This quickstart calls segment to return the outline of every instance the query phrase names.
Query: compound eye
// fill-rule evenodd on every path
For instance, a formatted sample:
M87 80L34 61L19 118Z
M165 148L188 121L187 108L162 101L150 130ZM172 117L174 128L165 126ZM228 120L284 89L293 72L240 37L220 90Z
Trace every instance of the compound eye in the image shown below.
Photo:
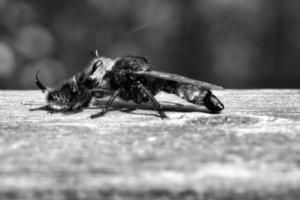
M102 66L103 63L102 60L97 60L93 65L92 69L91 74L95 72L98 68Z

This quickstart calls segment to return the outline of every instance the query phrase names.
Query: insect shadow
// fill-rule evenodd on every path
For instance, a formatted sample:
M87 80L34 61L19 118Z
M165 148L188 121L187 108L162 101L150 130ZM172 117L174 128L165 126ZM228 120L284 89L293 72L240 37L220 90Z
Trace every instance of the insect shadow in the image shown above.
M140 109L145 110L153 110L153 106L149 103L145 103L137 104L133 102L126 101L120 100L116 100L111 106L110 110L113 111L118 111L127 113L131 113L132 111ZM211 113L204 107L202 107L190 105L185 105L180 103L176 103L168 101L162 101L159 103L161 103L163 111L176 112L196 112ZM88 108L90 109L98 109L105 106L106 99L99 99L94 102L93 107Z

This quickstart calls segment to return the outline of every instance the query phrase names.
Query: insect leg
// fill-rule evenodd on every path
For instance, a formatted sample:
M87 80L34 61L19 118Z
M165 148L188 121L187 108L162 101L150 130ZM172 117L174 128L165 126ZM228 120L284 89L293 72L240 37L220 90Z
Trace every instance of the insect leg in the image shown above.
M76 112L81 111L79 110L62 109L56 109L52 108L48 105L44 105L46 106L43 106L36 108L29 109L29 111L37 111L41 110L46 111L50 114L59 113Z
M40 110L49 111L51 109L49 105L44 105L46 106L43 106L36 108L29 109L29 111L36 111Z
M90 116L92 118L96 118L104 115L107 111L117 96L118 96L120 92L118 89L110 98L102 110L102 111L99 112Z
M98 92L109 93L113 93L115 92L107 89L97 88L96 89L92 89L92 92Z
M148 97L152 102L154 106L155 110L157 110L159 113L161 118L168 118L164 111L163 112L162 107L152 94L144 87L142 83L138 82L138 86Z
M105 96L112 95L116 92L114 91L113 91L105 89L99 88L95 88L97 89L92 89L91 92L92 92L92 96L96 97L97 98L101 98Z

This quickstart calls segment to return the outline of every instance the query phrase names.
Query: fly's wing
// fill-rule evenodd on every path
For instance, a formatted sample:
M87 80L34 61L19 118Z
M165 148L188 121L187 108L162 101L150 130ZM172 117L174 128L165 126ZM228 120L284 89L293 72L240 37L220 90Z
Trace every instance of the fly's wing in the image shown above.
M154 71L150 70L148 71L139 71L133 72L135 75L140 76L152 78L157 79L167 80L174 81L180 83L184 83L196 85L201 88L213 90L219 90L223 89L223 87L212 84L205 82L192 79L182 76L175 74L167 73L158 71Z

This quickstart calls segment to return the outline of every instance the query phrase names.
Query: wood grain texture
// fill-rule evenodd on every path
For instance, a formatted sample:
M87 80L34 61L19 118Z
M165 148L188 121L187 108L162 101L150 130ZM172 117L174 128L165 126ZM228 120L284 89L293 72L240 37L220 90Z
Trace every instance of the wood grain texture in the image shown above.
M89 119L90 115L98 111L96 106L101 106L104 101L98 101L90 108L78 113L62 114L49 114L44 111L29 112L29 109L44 105L44 95L38 91L0 91L0 199L199 199L300 199L300 90L226 90L215 92L225 104L225 110L220 114L206 114L204 108L196 108L172 95L159 94L158 98L163 104L170 119L161 120L148 104L139 106L125 102L116 102L112 110L103 118Z

